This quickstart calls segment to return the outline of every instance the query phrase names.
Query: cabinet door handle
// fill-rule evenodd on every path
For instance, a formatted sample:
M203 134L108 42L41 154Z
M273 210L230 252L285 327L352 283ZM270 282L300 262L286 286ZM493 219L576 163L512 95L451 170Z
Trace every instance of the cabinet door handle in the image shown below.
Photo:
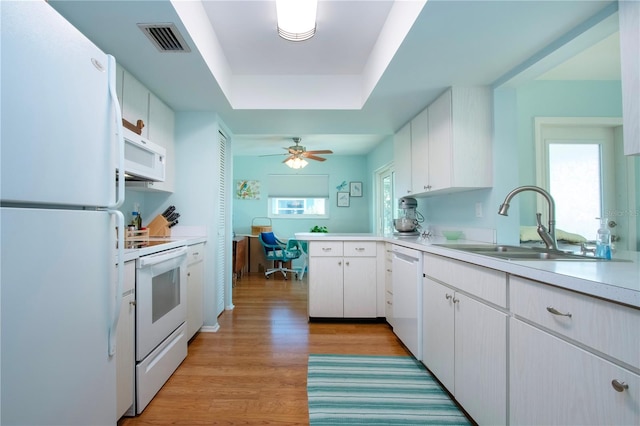
M572 314L568 312L567 313L563 313L559 311L554 308L549 306L549 307L546 308L548 312L554 315L561 316L565 316L571 318L572 316Z
M338 264L340 267L342 265L342 261L339 261Z
M136 305L136 301L134 300L133 300L128 303L132 306L135 306Z
M448 294L446 294L445 297L445 299L449 300L452 299L452 295Z
M346 266L349 266L349 262L347 262L349 261L345 262Z
M454 297L453 298L452 300L454 304L459 302L459 299L458 299Z
M623 391L628 389L628 384L623 381L620 381L616 379L613 379L611 383L612 387L618 392L623 392Z

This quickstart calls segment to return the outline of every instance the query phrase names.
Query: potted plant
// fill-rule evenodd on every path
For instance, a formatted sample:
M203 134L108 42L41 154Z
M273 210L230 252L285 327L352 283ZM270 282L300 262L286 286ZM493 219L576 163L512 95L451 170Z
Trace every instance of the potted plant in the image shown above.
M310 232L315 233L328 233L327 227L325 226L317 226L317 225L312 228L311 228Z

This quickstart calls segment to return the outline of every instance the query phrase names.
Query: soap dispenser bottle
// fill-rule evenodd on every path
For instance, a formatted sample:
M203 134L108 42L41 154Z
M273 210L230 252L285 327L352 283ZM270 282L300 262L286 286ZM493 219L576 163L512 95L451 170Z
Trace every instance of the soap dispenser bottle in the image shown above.
M600 218L600 226L597 231L596 246L596 257L607 259L611 259L611 233L608 227L608 223L607 218Z

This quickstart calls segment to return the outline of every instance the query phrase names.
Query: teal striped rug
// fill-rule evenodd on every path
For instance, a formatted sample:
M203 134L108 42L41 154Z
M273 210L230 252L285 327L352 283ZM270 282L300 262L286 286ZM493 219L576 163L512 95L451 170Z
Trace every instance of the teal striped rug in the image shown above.
M310 354L308 364L308 377L307 386L310 426L333 425L470 425L469 421L420 362L409 356L380 356L322 355Z

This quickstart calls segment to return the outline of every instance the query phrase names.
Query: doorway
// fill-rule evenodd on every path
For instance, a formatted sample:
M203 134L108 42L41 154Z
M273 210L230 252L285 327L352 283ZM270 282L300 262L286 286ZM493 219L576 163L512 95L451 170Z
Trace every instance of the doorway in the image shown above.
M623 155L622 120L617 118L536 118L535 126L536 144L537 184L551 193L556 202L556 224L557 228L584 236L588 240L593 240L599 224L598 218L606 217L618 248L625 250L635 250L635 222L622 212L628 212L630 207L635 205L635 187L634 180L627 177L634 175L633 162ZM539 211L547 211L539 205Z

